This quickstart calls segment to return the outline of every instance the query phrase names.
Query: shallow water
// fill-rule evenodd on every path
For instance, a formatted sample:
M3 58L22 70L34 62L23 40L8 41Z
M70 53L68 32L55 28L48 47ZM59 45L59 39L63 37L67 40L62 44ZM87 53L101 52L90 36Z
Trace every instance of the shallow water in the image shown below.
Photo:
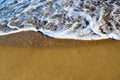
M0 0L0 35L6 35L22 31L29 31L27 30L39 31L43 33L45 35L56 38L78 39L81 40L95 40L111 38L115 39L120 40L120 1L118 0L18 0Z

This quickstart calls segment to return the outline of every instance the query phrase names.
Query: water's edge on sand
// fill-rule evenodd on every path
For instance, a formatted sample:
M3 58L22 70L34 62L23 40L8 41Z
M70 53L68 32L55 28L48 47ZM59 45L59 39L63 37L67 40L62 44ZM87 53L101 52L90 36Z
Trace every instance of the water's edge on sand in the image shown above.
M62 39L58 39L50 38L46 36L44 36L40 33L31 31L27 31L25 32L16 33L12 34L3 36L0 36L0 45L3 46L13 46L17 47L15 46L22 47L35 47L50 48L71 48L78 47L82 47L91 46L89 45L93 46L98 45L109 44L113 43L111 44L119 44L119 41L115 40L106 40L90 41L84 41L78 40Z

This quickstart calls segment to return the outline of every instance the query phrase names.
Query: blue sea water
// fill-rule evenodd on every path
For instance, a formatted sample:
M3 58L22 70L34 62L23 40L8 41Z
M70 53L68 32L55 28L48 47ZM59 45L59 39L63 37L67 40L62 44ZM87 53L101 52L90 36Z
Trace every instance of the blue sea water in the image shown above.
M112 38L113 39L120 40L120 0L0 0L0 35L8 35L14 33L16 33L22 31L27 31L31 30L41 32L45 35L56 38L60 38L64 39L65 38L69 39L88 40L96 40Z

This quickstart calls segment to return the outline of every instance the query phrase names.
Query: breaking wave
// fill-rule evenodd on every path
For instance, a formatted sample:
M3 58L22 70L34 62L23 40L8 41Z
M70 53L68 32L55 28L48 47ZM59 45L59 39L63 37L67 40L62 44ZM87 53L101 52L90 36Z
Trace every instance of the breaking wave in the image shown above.
M0 0L0 35L6 35L22 31L27 31L31 30L41 32L45 35L56 38L62 38L84 40L95 40L112 38L113 39L120 40L120 0Z

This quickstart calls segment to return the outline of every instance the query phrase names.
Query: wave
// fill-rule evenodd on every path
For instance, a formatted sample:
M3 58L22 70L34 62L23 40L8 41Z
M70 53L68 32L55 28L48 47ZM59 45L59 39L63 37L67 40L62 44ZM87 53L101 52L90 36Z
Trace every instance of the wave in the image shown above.
M96 40L112 38L113 39L120 40L120 0L0 0L0 35L6 35L19 32L22 31L27 31L32 30L37 32L41 32L45 35L55 38L62 38L84 40Z

